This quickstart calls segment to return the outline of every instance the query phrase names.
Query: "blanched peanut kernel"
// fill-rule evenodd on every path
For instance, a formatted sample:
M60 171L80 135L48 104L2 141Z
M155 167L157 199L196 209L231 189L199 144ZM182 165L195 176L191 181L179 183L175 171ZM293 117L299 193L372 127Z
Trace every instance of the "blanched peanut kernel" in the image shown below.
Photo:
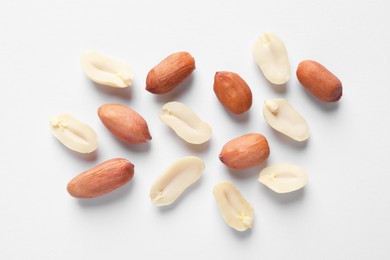
M95 151L97 148L98 143L97 140L97 136L94 130L89 126L83 123L82 123L72 116L67 114L56 116L50 119L50 127L53 134L57 139L67 147L72 150L82 153L89 153Z
M294 191L300 189L306 185L308 178L305 170L298 166L292 164L286 163L279 163L265 168L260 172L258 181L265 185L274 191L278 193L286 193Z
M189 156L178 160L169 167L155 182L152 187L150 191L150 197L153 204L157 206L161 206L168 205L172 203L192 184L198 180L201 176L205 167L204 162L200 158L193 156Z
M272 100L267 100L264 102L263 113L265 119L270 126L276 130L297 141L303 141L309 138L309 127L307 123L301 115L284 99L274 99Z
M119 88L124 88L130 86L132 83L133 78L132 69L126 64L120 61L115 60L109 57L103 55L95 51L90 51L82 55L81 60L81 65L84 72L91 80L99 84Z
M226 223L230 226L238 231L244 231L247 229L252 227L254 213L253 209L249 203L245 199L233 183L227 181L223 181L215 186L213 190L213 193L218 205L220 211Z
M289 62L286 48L282 40L275 34L271 32L268 32L258 39L253 50L253 55L256 62L260 68L264 75L271 83L276 84L285 84L289 80L290 76L290 66Z
M196 115L190 108L179 102L170 102L163 105L162 111L159 115L160 120L164 123L170 127L175 131L177 135L187 142L194 144L201 144L206 142L210 139L212 134L212 130L210 126Z

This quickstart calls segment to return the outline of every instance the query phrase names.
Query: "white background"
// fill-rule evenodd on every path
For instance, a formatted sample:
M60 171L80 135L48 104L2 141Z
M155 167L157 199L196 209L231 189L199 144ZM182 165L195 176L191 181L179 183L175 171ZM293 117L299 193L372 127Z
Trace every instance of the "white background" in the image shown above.
M389 160L390 150L389 87L390 64L390 1L324 1L316 0L294 1L283 0L255 1L95 1L3 1L0 5L0 161L0 259L341 259L390 259L390 179ZM288 195L277 195L257 182L258 173L264 165L240 172L230 171L217 159L221 148L230 139L249 132L263 133L268 139L272 153L266 165L286 161L305 167L309 174L309 184L302 190ZM113 157L125 157L135 164L135 177L129 184L104 197L79 201L67 194L66 185L77 174ZM185 155L197 155L205 161L206 169L202 178L172 206L158 209L150 203L148 195L152 182L173 162ZM285 92L278 91L266 81L252 58L252 48L257 38L265 31L274 31L285 41L293 72ZM97 117L97 108L104 103L120 103L135 109L147 120L153 139L149 144L126 145L111 135ZM208 145L189 146L158 120L158 114L163 104L173 100L184 102L213 127L214 133ZM196 59L196 70L184 84L167 95L157 96L144 90L147 71L169 54L181 50L189 51ZM133 87L117 90L93 84L82 73L79 63L80 54L92 49L121 60L133 67L135 76ZM264 98L286 97L306 119L311 127L311 136L307 144L298 144L276 133L265 122L261 112ZM301 86L295 76L296 64L305 59L317 60L338 76L344 84L344 95L338 104L326 105L315 100ZM247 232L239 233L227 226L221 217L211 192L214 185L223 180L233 181L255 210L254 228ZM65 148L50 132L48 123L51 116L68 112L94 128L99 136L99 151L91 156L80 155ZM214 73L221 70L234 71L242 76L252 88L254 103L249 113L235 117L223 109L212 91Z

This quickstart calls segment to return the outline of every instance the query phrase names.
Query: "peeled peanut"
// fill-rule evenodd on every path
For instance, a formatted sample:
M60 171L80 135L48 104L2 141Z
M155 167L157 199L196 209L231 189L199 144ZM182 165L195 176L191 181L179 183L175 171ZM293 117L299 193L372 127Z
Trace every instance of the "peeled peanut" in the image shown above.
M147 123L143 117L135 111L128 107L123 105L117 104L106 104L99 107L98 111L98 115L100 119L107 129L114 135L123 141L128 143L133 144L143 143L152 139L149 130Z
M153 204L157 206L161 206L168 205L174 202L186 189L200 178L202 174L205 167L204 162L200 158L193 156L189 156L180 159L174 163L156 180L151 189L150 193L150 197Z
M274 33L269 32L262 35L258 40L255 45L253 51L253 55L256 62L260 68L264 75L271 83L276 84L285 84L289 80L290 76L290 65L286 48L282 40Z
M244 231L249 228L251 228L253 223L254 211L250 204L247 202L233 183L227 181L223 181L215 186L213 190L213 194L218 205L220 211L226 223L231 227L238 231Z
M175 131L177 135L187 142L193 144L201 144L206 142L210 139L212 134L212 130L210 126L204 121L197 116L190 108L179 102L169 102L164 105L159 115L160 120L164 123L170 127Z
M98 145L97 136L94 130L89 126L79 121L71 115L65 114L64 114L50 118L50 124L51 130L54 136L62 143L67 147L72 150L82 153L90 153L96 150Z
M300 189L306 185L308 180L307 174L305 170L298 166L288 163L279 163L265 168L260 172L258 181L278 193L286 193L294 191Z
M264 118L271 127L280 132L297 141L303 141L309 138L309 127L304 118L296 111L292 105L288 103L286 99L273 99L271 100L267 100L264 102L263 111Z
M99 84L119 88L124 88L132 84L133 76L132 69L126 64L122 62L103 55L95 51L90 51L85 53L81 57L81 65L84 72L91 80Z
M241 136L231 140L224 145L220 153L219 157L220 161L230 168L235 169L244 169L249 168L262 163L269 157L270 151L269 146L267 140L263 135L254 133Z
M84 172L77 176L68 183L67 188L70 195L77 198L91 198L103 195L112 191L124 185L132 179L134 174L134 165L126 159L120 158L116 158L104 162Z
M314 96L321 101L326 102L336 102L341 98L342 94L342 84L340 80L333 74L322 65L315 61L310 60L306 60L301 62L298 66L296 73L298 79L303 86Z
M231 72L222 71L216 73L214 79L214 91L218 99L224 107L232 113L237 114L241 114L249 110L252 104L252 93L248 85L237 73Z
M166 93L170 91L178 85L186 78L190 75L195 68L195 61L191 54L187 52L178 52L170 55L150 70L147 76L146 81L146 90L152 93L157 94L161 94Z

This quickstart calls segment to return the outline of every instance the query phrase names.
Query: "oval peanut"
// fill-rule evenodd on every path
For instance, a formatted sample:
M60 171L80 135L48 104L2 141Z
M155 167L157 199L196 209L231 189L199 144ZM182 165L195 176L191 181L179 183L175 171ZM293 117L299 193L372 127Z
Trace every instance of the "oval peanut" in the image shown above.
M134 172L134 165L126 159L119 158L115 158L104 162L84 172L77 176L68 183L67 188L70 195L77 198L91 198L103 195L112 191L122 186L128 182L133 178Z
M224 107L232 113L237 114L241 114L249 110L252 104L252 93L247 83L237 74L233 72L226 72L222 71L215 74L214 81L214 91L218 99Z
M99 107L98 111L98 115L102 122L111 133L123 141L133 144L142 143L148 141L152 139L146 122L142 116L135 111L123 105L117 104L106 104Z
M267 140L263 135L255 133L247 134L233 139L224 145L220 154L219 157L222 163L223 163L230 168L237 169L244 169L249 168L262 163L269 157L270 151L269 146Z
M322 65L316 61L310 60L305 60L300 63L297 68L296 74L298 79L303 86L314 96L321 101L326 102L336 102L341 98L342 94L342 84L340 80L333 74Z
M148 74L146 80L146 90L152 93L157 94L161 94L169 92L179 84L186 78L190 75L195 68L195 61L193 57L187 52L179 52L172 54L166 58L153 68Z

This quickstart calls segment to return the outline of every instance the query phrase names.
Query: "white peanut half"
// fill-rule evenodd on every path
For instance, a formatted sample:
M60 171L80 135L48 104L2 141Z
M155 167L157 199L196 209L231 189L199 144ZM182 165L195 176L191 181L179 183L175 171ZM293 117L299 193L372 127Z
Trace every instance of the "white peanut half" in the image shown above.
M84 72L91 80L99 84L119 88L124 88L131 85L133 80L133 76L132 69L126 64L122 62L103 55L95 51L91 51L84 53L81 57L81 65Z
M273 99L271 100L267 100L264 102L263 111L264 118L271 127L297 141L303 141L309 138L309 127L307 123L304 118L300 115L288 101L284 99Z
M198 180L201 176L205 168L205 164L200 158L193 156L188 156L180 159L175 162L156 180L152 187L150 191L150 197L153 204L157 206L161 206L168 205L174 202L187 188Z
M72 150L82 153L88 153L92 152L96 150L98 145L97 136L94 130L89 126L79 121L71 115L65 114L64 114L50 118L50 124L51 130L54 136L62 143L67 147Z
M194 144L201 144L209 140L212 134L212 130L210 126L196 115L190 108L179 102L169 102L164 105L159 115L160 120L174 130L178 136L185 140L186 142Z
M231 227L239 231L244 231L249 228L251 228L253 223L254 211L250 204L247 202L233 183L227 181L223 181L215 186L213 190L213 194L218 205L220 211L226 223Z
M298 166L288 163L279 163L265 168L260 172L258 180L261 183L265 185L274 191L278 193L286 193L301 189L303 187L307 184L308 179L306 171L302 168Z
M271 83L276 84L285 84L289 80L290 76L290 65L286 48L282 40L274 33L269 32L263 34L257 41L254 47L253 52L253 56L256 62L260 68L264 75Z

